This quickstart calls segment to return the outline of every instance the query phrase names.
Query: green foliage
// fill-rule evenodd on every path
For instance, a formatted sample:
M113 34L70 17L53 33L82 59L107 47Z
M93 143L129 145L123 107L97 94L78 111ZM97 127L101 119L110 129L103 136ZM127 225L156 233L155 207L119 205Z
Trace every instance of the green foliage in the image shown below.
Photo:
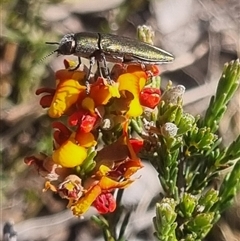
M231 98L239 85L240 71L240 65L238 59L225 65L217 90L216 95L212 97L208 108L205 117L202 118L198 117L194 118L191 114L184 112L182 105L182 96L185 89L181 86L173 87L170 83L163 95L162 101L159 106L156 127L151 133L156 139L153 143L158 143L151 147L155 152L145 154L159 173L159 179L164 190L163 199L156 205L157 209L154 224L156 232L155 235L158 240L202 240L220 217L221 213L231 204L234 197L240 189L240 136L227 147L223 148L220 146L221 142L221 138L216 134L218 130L220 121L224 113ZM228 170L232 170L225 177L223 182L218 191L210 187L223 170ZM166 205L166 202L170 197L172 205Z
M229 63L225 64L222 75L219 81L218 87L216 93L216 95L212 97L208 108L205 117L200 121L199 126L208 126L214 134L217 131L219 127L219 123L225 112L226 111L228 102L230 101L235 92L239 86L239 74L240 76L239 60L237 60Z
M176 240L175 230L177 226L177 222L175 222L177 217L177 213L175 211L176 203L173 199L165 198L161 200L161 202L156 204L156 217L154 217L153 221L155 228L156 232L154 234L157 238L158 240L167 241L176 241L177 239Z

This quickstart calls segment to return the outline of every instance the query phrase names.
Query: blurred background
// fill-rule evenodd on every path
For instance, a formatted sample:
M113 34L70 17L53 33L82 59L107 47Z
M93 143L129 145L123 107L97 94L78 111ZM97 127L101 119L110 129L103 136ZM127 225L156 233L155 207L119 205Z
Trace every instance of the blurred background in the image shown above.
M172 80L175 84L183 84L186 88L186 93L184 98L185 110L194 115L199 114L203 115L210 98L214 94L224 63L238 58L240 49L240 4L239 0L136 0L70 0L66 1L56 0L49 1L19 0L1 0L0 72L1 77L0 84L1 112L0 125L1 159L1 204L0 223L1 231L6 223L5 231L12 232L17 231L17 241L43 240L74 241L102 240L100 230L89 221L90 216L95 212L91 209L86 215L84 220L72 217L72 213L65 209L66 202L51 193L42 193L43 179L33 170L25 165L23 161L24 157L41 151L47 153L51 151L52 143L50 129L51 119L46 116L46 112L39 107L39 98L35 96L35 90L40 86L54 87L54 71L64 67L62 62L63 58L53 55L41 60L56 48L45 44L46 41L59 41L65 33L88 31L110 33L136 38L136 29L138 25L150 25L155 32L155 45L175 55L175 60L172 64L161 65L162 87L166 86L168 80ZM123 200L124 204L133 210L127 232L127 240L153 240L152 218L155 210L149 205L152 199L156 198L160 191L157 175L149 164L145 161L145 166L138 175L142 177L135 182L133 186L125 192ZM220 240L235 241L240 240L240 196L232 207L225 213L220 221L213 229L206 239L210 241ZM223 138L223 145L227 145L235 139L240 132L240 95L239 90L228 106L227 112L222 122L219 133Z

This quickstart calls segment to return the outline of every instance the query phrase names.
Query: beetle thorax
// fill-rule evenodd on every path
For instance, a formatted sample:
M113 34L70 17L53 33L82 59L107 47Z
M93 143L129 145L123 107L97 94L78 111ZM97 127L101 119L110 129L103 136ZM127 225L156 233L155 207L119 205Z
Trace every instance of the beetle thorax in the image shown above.
M74 37L74 34L67 34L60 40L59 45L59 47L57 51L59 54L66 55L70 55L74 53L76 45L76 41Z

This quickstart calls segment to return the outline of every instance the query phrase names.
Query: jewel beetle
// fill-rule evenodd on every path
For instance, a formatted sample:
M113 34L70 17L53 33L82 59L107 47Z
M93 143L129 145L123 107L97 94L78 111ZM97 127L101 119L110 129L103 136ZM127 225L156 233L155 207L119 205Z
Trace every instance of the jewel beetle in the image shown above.
M80 32L78 33L72 33L64 35L60 42L46 42L46 44L57 44L60 46L48 55L48 56L56 52L60 55L73 55L77 56L79 62L75 69L78 68L81 63L81 57L85 58L90 59L90 70L95 61L103 61L104 66L106 69L106 61L116 63L135 64L133 63L148 64L160 64L165 63L172 62L174 59L173 55L164 50L157 47L144 42L138 41L134 39L127 37L110 34L97 33L87 32Z

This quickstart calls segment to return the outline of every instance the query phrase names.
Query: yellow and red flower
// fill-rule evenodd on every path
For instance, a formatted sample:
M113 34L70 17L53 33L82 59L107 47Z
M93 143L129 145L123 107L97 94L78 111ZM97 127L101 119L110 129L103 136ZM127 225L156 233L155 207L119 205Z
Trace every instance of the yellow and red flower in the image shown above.
M52 159L55 163L67 168L72 168L81 165L86 158L87 156L87 148L91 147L96 145L96 142L92 133L88 132L87 133L83 132L82 133L77 135L76 132L71 132L65 125L60 122L55 122L54 121L53 126L55 129L54 135L55 141L55 150L54 150L52 155Z
M82 216L92 205L101 213L113 212L116 207L116 201L113 195L114 190L127 188L133 182L132 175L142 167L141 161L137 155L143 145L143 141L135 139L129 137L128 130L129 119L140 116L143 112L143 105L153 109L160 100L160 90L145 87L149 75L153 76L158 73L158 69L153 66L148 66L144 69L141 65L122 65L116 64L111 73L111 82L107 79L99 77L91 84L88 93L84 83L86 75L86 71L69 71L70 62L64 61L66 69L60 70L56 72L56 89L41 88L35 94L43 94L40 101L43 108L48 108L48 115L53 118L60 118L64 115L67 116L67 125L60 121L53 122L52 126L54 129L53 136L54 140L53 153L49 156L43 156L39 158L32 156L25 159L26 163L34 165L38 170L40 174L49 180L45 183L45 190L49 189L59 194L61 197L69 200L68 206L76 216ZM107 140L100 151L96 147L98 142L100 132L105 140ZM59 169L65 171L57 175L54 171ZM46 163L52 167L48 169L45 167ZM91 169L86 168L91 164ZM81 171L84 167L87 171ZM51 183L54 179L57 183ZM94 158L91 153L95 153Z
M69 110L77 101L80 96L86 92L86 87L83 83L83 85L79 84L84 81L85 76L85 72L81 71L70 71L66 69L58 70L55 75L56 79L56 90L51 89L43 88L36 91L37 96L38 95L43 93L47 93L41 98L40 103L44 108L49 107L48 113L50 117L55 118L59 118Z

